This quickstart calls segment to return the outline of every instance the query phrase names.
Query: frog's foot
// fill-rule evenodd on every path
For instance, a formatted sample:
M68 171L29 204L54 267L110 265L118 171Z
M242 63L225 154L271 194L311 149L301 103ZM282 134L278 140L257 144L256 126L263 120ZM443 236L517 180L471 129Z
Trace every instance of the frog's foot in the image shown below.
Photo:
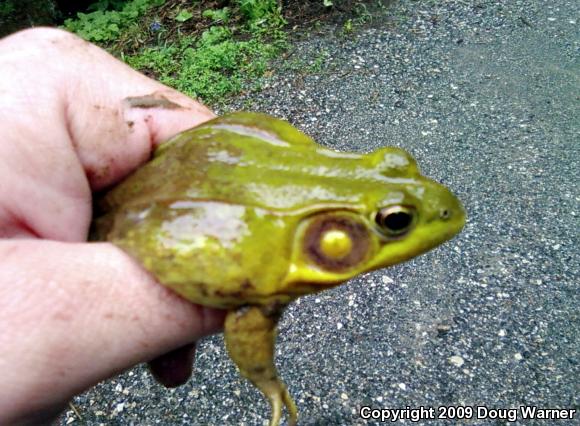
M260 383L254 382L255 384L268 399L272 410L272 416L269 425L272 426L276 426L280 423L282 412L282 407L285 406L288 412L289 418L287 423L291 426L296 425L297 421L297 408L286 387L281 381L276 378L275 379L267 382Z
M288 421L289 425L295 425L297 421L297 410L296 406L283 382L279 379L277 370L274 364L274 349L276 334L276 326L280 311L272 313L262 307L245 307L229 313L226 318L225 325L225 343L231 358L237 365L242 375L249 379L269 400L272 411L270 426L277 426L280 422L282 414L282 406L286 407L289 417Z

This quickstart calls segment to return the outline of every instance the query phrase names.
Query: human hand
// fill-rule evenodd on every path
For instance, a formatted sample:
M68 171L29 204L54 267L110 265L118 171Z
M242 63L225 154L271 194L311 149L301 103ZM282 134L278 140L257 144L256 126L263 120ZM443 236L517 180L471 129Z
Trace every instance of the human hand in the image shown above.
M166 384L179 384L189 377L193 352L192 342L220 329L224 313L189 303L160 285L125 253L108 243L85 243L91 219L91 192L103 189L117 182L149 158L154 147L172 135L212 118L213 113L195 101L134 71L100 49L68 33L52 29L35 29L21 32L0 41L0 277L0 424L42 422L55 417L73 395L140 362L149 361L177 348L186 347L155 361L157 377Z

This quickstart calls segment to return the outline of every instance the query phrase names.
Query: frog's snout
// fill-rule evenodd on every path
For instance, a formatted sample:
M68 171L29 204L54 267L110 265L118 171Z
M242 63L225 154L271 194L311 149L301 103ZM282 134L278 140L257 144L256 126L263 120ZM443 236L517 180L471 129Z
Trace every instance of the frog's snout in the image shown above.
M466 218L466 213L462 203L451 191L444 186L434 182L429 191L426 191L430 194L424 198L422 205L422 216L418 225L418 230L423 240L423 245L430 248L449 240L461 231L465 224Z
M460 200L450 191L446 188L440 185L439 194L432 202L427 204L431 207L429 214L428 213L430 223L435 221L443 223L449 228L450 234L454 235L462 229L465 223L466 217L466 212L464 207Z

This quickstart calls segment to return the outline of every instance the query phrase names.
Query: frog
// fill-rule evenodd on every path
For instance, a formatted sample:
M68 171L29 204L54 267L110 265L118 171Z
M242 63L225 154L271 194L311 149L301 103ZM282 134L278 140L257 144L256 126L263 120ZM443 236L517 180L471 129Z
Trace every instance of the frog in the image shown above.
M276 367L274 357L278 323L285 308L297 298L333 288L363 273L394 265L420 255L454 237L464 226L466 214L461 202L447 187L421 174L414 158L400 147L384 146L370 153L342 152L322 146L288 122L263 113L237 112L221 116L178 134L158 147L149 161L98 199L92 239L111 242L133 257L158 281L192 303L228 310L223 326L226 350L243 377L247 378L267 399L271 408L270 426L281 423L284 407L289 425L297 424L298 410Z

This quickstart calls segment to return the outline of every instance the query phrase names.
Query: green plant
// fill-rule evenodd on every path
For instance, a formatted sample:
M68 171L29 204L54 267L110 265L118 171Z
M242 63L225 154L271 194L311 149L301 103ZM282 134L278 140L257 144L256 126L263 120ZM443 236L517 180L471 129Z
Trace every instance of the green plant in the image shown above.
M213 10L215 9L208 9L203 12L201 16L208 18L217 23L222 23L226 24L229 21L231 9L227 7L222 8L224 9Z
M343 32L346 34L351 33L353 30L353 23L352 19L347 19L343 25Z
M249 28L251 32L258 32L271 31L276 28L279 28L286 24L281 12L281 7L277 0L236 0L236 2L242 15L247 19Z
M230 29L220 26L214 26L204 32L198 40L182 40L181 45L159 48L146 48L141 54L127 58L127 62L135 68L152 72L157 75L159 80L191 96L201 98L209 102L219 102L224 96L240 91L246 79L260 77L266 69L267 63L274 55L276 50L273 46L263 43L256 39L241 41L233 40Z
M12 0L7 0L0 3L0 18L8 17L11 13L12 14L16 9Z
M213 26L208 29L204 31L201 36L201 41L199 45L201 47L209 47L218 44L231 38L232 33L230 29L226 27L222 26Z
M371 21L372 19L372 15L369 11L367 7L364 3L357 3L355 6L354 12L356 17L355 20L357 25L362 25Z
M326 50L321 50L316 57L309 67L309 71L313 73L318 73L322 71L324 64L329 57L330 55L328 51Z
M90 13L79 13L76 19L67 19L64 24L65 28L70 31L74 32L88 41L107 43L118 39L122 31L127 28L152 7L159 6L163 4L166 0L130 0L125 3L120 11L97 10Z
M286 36L282 29L284 22L278 2L274 0L237 0L223 9L207 9L200 15L198 9L189 6L184 2L164 2L160 0L127 0L120 11L101 10L86 14L80 14L77 20L67 21L67 28L76 32L88 40L104 44L131 66L191 96L201 98L206 102L218 102L228 95L254 86L247 85L249 80L255 81L266 72L268 63L286 44ZM197 20L208 18L212 22L207 28L208 21L199 26ZM101 0L101 8L109 7Z
M124 60L132 67L143 71L147 71L158 75L166 80L170 76L176 73L179 65L179 62L175 60L180 53L180 49L174 46L169 47L149 48L143 50L140 54L131 56L124 57Z
M111 9L115 9L117 10L122 8L127 1L128 0L97 0L88 6L87 10L92 11L103 11Z
M279 8L278 4L276 0L237 0L238 5L241 12L249 21L254 22L265 19L270 15L276 12Z
M186 9L183 9L176 15L174 19L179 22L185 22L189 20L193 17L193 13Z

